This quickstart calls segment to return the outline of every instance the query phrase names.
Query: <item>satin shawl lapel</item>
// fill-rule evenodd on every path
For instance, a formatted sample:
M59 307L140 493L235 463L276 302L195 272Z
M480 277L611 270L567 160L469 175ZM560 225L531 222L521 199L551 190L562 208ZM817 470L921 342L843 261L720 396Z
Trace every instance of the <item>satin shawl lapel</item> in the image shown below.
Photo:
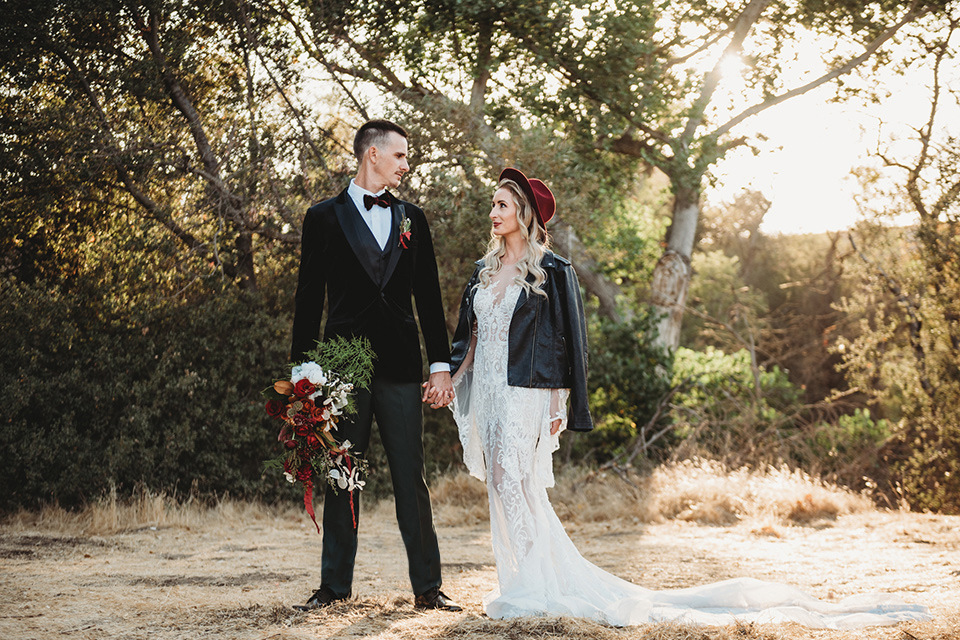
M335 201L334 208L338 220L351 249L372 281L377 282L374 266L367 260L363 258L365 252L363 246L362 233L369 233L369 230L352 200L344 189Z
M390 252L383 279L380 285L382 291L390 280L397 265L403 251L406 251L399 245L399 233L400 223L405 214L404 205L394 199L391 206L391 228L387 246Z

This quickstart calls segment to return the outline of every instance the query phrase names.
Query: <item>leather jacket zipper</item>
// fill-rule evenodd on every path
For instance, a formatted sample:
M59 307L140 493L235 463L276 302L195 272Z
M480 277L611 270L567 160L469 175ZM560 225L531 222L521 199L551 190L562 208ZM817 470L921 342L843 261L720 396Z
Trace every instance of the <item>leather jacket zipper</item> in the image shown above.
M528 382L528 386L533 386L534 370L534 366L537 343L536 336L538 335L539 325L539 313L541 305L539 300L537 300L534 324L534 330L533 332L534 340L532 341L530 363L530 377Z

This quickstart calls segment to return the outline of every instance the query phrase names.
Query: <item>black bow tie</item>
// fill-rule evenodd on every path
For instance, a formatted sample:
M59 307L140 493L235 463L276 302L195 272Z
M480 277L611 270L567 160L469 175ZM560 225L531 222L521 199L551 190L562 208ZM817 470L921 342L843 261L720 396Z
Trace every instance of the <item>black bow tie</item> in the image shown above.
M363 199L364 205L367 210L370 210L375 204L389 209L391 205L391 197L389 192L385 192L379 196L364 194Z

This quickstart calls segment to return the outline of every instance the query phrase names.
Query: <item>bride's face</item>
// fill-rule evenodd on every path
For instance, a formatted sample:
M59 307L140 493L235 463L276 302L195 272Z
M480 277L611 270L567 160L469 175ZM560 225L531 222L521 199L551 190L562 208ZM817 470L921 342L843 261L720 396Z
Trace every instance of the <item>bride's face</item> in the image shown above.
M493 228L493 234L505 238L514 234L518 234L522 235L521 228L517 215L517 207L512 194L507 188L500 188L494 194L492 207L489 216L492 222Z

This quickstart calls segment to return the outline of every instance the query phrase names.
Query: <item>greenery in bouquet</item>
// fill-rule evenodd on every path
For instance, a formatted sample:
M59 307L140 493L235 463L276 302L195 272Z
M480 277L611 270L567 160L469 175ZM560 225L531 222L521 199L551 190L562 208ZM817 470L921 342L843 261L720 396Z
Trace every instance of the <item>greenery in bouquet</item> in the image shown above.
M361 478L367 461L354 454L349 440L339 441L334 434L342 417L356 412L353 395L355 389L368 387L372 376L374 355L368 340L361 338L339 338L317 343L317 347L306 354L306 361L292 365L290 378L277 381L262 393L267 397L266 412L282 422L277 440L285 447L283 453L265 463L265 467L282 469L285 478L291 483L301 483L304 489L304 506L317 526L313 503L314 478L323 478L336 491L342 489L351 492L351 507L353 511L353 491L362 489L365 483Z

